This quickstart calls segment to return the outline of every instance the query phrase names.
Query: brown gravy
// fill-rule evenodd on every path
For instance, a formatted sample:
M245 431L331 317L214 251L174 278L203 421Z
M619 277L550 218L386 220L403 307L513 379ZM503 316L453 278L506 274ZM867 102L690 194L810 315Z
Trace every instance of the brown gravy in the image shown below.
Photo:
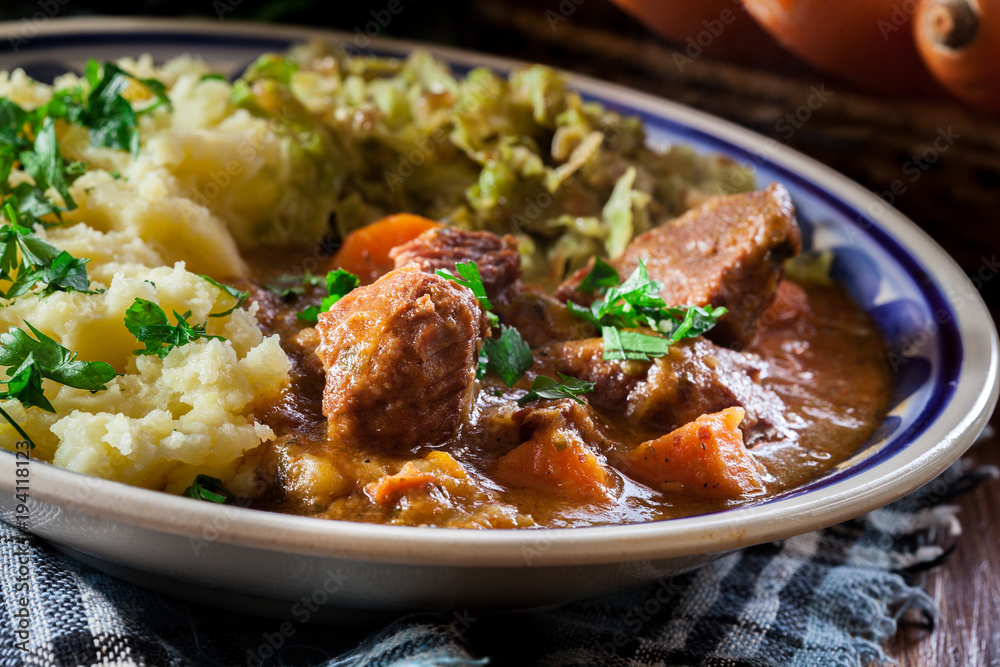
M789 438L756 445L751 451L764 468L765 494L741 501L715 501L656 491L627 477L613 466L616 454L660 434L632 425L621 415L597 411L615 442L608 456L616 492L614 498L579 502L531 489L504 487L489 474L498 457L520 444L510 418L513 402L505 399L506 387L486 376L477 403L478 420L455 441L437 449L447 452L461 467L456 472L435 458L435 481L386 503L372 502L373 485L386 476L427 467L431 449L415 452L413 457L348 449L328 440L321 405L325 376L306 340L311 331L294 317L305 301L286 302L260 289L251 288L261 308L259 316L266 334L277 333L293 362L292 381L279 402L256 415L280 436L251 454L271 491L255 503L259 509L323 518L387 524L485 528L553 527L633 523L700 514L759 500L814 478L854 453L871 435L886 412L892 383L884 345L871 319L836 286L813 284L801 286L785 281L775 303L765 315L762 334L747 352L758 355L767 364L762 383L777 393L787 405L786 417L793 430ZM272 256L258 260L260 284L276 274Z

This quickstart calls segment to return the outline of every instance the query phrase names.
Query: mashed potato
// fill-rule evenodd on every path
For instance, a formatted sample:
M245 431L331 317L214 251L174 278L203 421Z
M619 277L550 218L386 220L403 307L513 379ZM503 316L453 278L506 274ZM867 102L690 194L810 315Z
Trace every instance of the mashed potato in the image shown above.
M147 57L119 64L139 77L156 77L168 87L174 109L155 111L140 118L142 147L136 157L125 151L91 146L85 129L61 123L57 130L64 158L84 161L89 168L69 189L78 207L62 215L66 225L34 230L37 236L78 258L86 258L92 293L57 291L44 296L32 293L0 302L0 332L29 323L86 361L106 361L119 374L96 394L45 380L45 393L56 412L24 407L16 400L0 401L0 405L37 444L32 456L78 472L155 489L181 493L199 473L232 481L246 452L275 437L270 428L254 419L255 411L275 400L288 381L290 363L275 336L265 338L258 327L256 304L221 317L208 316L231 309L235 298L199 275L206 274L223 281L248 274L239 248L266 242L315 242L323 235L332 203L317 195L305 206L291 204L289 198L304 188L318 189L319 172L295 145L295 139L266 120L232 106L228 82L202 78L208 71L204 64L189 58L175 59L158 68ZM163 359L135 354L142 346L124 324L125 313L138 297L159 304L174 324L173 312L186 313L189 324L205 324L207 333L224 339L199 339L171 350ZM29 110L47 102L54 90L17 72L0 72L0 94ZM0 419L0 444L11 449L20 436L6 421ZM14 170L10 183L31 182L27 174ZM76 85L76 77L67 74L55 86Z

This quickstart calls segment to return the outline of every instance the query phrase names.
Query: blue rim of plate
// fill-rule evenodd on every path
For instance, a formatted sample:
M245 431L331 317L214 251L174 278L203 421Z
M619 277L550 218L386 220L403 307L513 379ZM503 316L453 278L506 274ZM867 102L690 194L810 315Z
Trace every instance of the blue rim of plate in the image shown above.
M954 395L964 355L962 337L957 325L958 318L946 297L909 251L879 225L877 219L805 176L744 146L665 115L657 114L591 93L584 93L585 98L601 102L609 109L639 117L647 127L655 127L678 142L695 147L701 152L719 153L744 164L753 164L772 173L795 194L804 193L838 213L842 222L852 225L862 234L868 237L900 266L932 311L947 313L946 321L938 324L935 336L937 362L932 373L933 391L920 411L903 430L896 432L872 454L856 464L840 470L829 471L810 481L751 505L764 505L806 494L843 481L872 468L895 456L923 434L948 405ZM253 49L260 52L282 50L301 42L301 38L176 32L144 29L128 33L95 31L34 36L16 54L20 56L62 48L95 44L121 46L134 45L148 49L154 46L205 46ZM400 57L401 52L381 49L356 49L347 45L349 51L360 51L382 56ZM445 56L456 72L467 71L471 66L453 62ZM13 47L9 43L0 48L0 54L9 57ZM859 447L859 454L872 445L868 443ZM39 65L52 66L52 61L40 61Z

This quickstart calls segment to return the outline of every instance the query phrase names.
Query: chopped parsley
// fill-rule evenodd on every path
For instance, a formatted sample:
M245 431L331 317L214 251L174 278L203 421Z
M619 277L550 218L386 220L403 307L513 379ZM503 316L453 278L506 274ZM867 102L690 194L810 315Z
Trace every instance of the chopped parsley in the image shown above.
M486 369L491 370L509 387L514 385L535 362L529 346L525 343L517 329L506 325L501 325L501 332L499 338L489 338L484 341L483 348L483 354Z
M328 311L335 303L359 286L360 282L358 277L343 269L339 268L334 271L328 272L325 281L328 296L324 297L319 306L311 306L297 314L298 319L314 324L318 323L318 317L320 313Z
M217 287L230 296L237 300L233 306L227 310L222 312L209 314L209 317L223 317L229 315L242 306L248 297L249 293L245 291L240 291L231 286L223 284L204 274L199 274L199 276L208 282Z
M2 212L11 222L0 227L0 283L7 282L11 283L5 290L0 288L0 297L13 299L26 293L38 284L46 285L42 295L57 291L71 291L90 292L86 266L89 259L75 258L67 252L61 251L38 237L28 228L21 225L19 216L11 203L6 203Z
M594 267L585 277L578 286L578 290L590 294L617 286L619 282L619 277L617 271L610 265L599 257L594 257Z
M582 394L592 391L596 384L559 373L559 380L543 375L536 376L529 392L518 400L518 404L522 405L536 400L570 398L582 404L586 404L584 400L578 397Z
M438 269L435 273L471 290L482 307L486 311L491 325L496 326L499 320L495 313L492 313L492 304L489 299L484 286L479 269L474 261L456 263L455 272L445 269Z
M304 275L284 274L275 277L272 282L265 285L265 289L282 299L286 299L290 297L299 297L304 295L307 287L317 287L325 284L325 277L314 275L307 271Z
M192 325L186 320L191 315L190 311L183 314L173 313L177 324L170 324L166 314L156 303L137 297L125 314L124 322L126 327L145 348L133 351L138 355L155 355L162 359L174 349L201 338L209 339L226 340L220 336L206 334L206 323Z
M90 90L79 87L56 92L52 101L47 106L49 115L63 118L88 128L91 145L126 150L137 156L139 150L139 135L137 127L137 118L161 106L173 109L164 84L156 79L135 77L113 63L107 62L100 64L91 58L86 65L84 76ZM136 111L123 94L133 82L139 83L155 98L153 103Z
M0 334L0 365L7 367L6 391L0 391L0 399L15 399L25 408L36 407L49 412L54 412L54 408L44 394L42 380L47 379L72 387L94 392L106 389L106 383L116 376L114 369L106 362L86 362L76 360L76 353L70 351L42 333L26 321L25 325L35 337L14 326L5 333ZM34 444L26 433L1 407L0 414L34 449Z
M596 291L603 295L588 308L568 301L567 306L572 313L601 329L604 340L604 360L646 360L662 356L669 350L669 346L683 339L696 337L711 329L727 311L724 307L700 306L671 307L659 296L663 286L661 282L650 279L644 262L640 260L639 265L624 283L617 285L618 277L613 267L597 258L593 270L581 281L581 290L592 293ZM651 328L656 335L627 330L636 328Z
M234 495L224 488L221 480L202 474L198 474L195 479L192 485L185 489L182 495L193 499L216 503L224 504L233 501Z

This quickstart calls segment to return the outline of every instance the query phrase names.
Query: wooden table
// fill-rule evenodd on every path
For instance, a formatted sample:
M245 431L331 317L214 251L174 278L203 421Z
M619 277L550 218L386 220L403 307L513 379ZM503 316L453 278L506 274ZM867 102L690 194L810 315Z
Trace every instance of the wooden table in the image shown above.
M925 587L940 607L941 614L934 628L904 618L896 637L888 645L888 652L904 666L931 665L962 665L975 666L1000 665L1000 480L991 480L956 501L961 509L959 516L963 531L955 550L944 565L928 573ZM968 459L978 465L1000 466L1000 410L994 414L984 436L968 452ZM994 310L994 322L999 320L1000 311Z

